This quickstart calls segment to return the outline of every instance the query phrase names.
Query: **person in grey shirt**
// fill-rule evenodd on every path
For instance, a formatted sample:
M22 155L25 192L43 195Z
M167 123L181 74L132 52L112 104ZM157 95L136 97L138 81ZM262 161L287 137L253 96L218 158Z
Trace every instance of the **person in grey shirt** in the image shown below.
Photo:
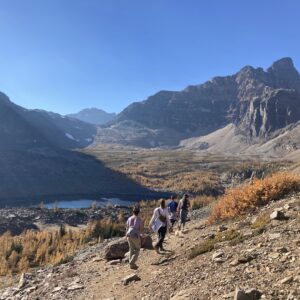
M138 266L136 264L140 252L141 246L141 234L143 234L144 230L144 223L142 219L138 216L140 212L140 208L136 205L133 209L133 215L127 220L126 227L126 236L129 246L129 264L131 269L138 269Z

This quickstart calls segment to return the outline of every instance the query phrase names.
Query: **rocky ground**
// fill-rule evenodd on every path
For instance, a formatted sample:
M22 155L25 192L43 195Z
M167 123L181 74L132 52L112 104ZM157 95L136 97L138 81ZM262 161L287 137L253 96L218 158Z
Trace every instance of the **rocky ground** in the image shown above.
M165 247L168 251L160 255L150 250L143 250L138 261L139 268L136 272L129 269L126 259L120 260L106 261L104 254L105 249L110 241L105 242L78 252L73 261L63 265L36 270L22 275L19 283L0 291L0 300L35 299L139 299L171 299L175 300L188 299L214 300L229 299L258 299L261 293L261 299L277 300L282 299L296 300L300 298L300 194L296 194L254 211L236 220L212 226L206 225L203 219L193 219L188 225L184 233L176 232L168 236ZM207 248L207 252L192 258L190 253L212 244L213 248ZM241 291L235 292L237 287L244 289L255 289L247 296Z
M17 235L21 233L26 229L42 229L51 225L56 226L62 224L74 227L81 225L86 225L89 221L98 220L111 217L114 218L121 212L127 215L130 213L130 208L124 207L106 207L94 209L90 208L84 209L69 209L25 208L6 208L0 209L0 235L9 230L13 235Z

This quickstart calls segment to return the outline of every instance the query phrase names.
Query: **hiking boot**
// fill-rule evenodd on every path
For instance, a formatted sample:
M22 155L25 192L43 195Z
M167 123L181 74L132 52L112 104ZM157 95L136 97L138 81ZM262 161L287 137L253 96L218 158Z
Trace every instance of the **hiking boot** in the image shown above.
M162 247L158 250L162 251L166 251L167 250Z
M159 254L159 247L158 246L154 246L154 250L157 251L155 252Z
M139 267L135 264L130 264L130 269L137 270Z

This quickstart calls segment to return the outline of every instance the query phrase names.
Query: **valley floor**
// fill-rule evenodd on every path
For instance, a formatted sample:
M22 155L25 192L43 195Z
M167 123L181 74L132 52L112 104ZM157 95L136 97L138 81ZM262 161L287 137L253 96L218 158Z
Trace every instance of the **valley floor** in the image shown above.
M72 262L52 268L41 269L29 274L25 274L20 286L8 288L0 292L0 300L35 299L71 299L75 300L92 299L147 299L193 299L210 300L233 299L234 292L236 287L247 288L254 288L262 292L262 299L286 299L293 300L300 299L300 193L270 204L236 220L217 225L209 226L205 225L203 219L191 221L188 225L185 233L168 235L165 255L159 255L152 251L146 250L142 251L138 263L140 267L138 271L129 270L128 264L121 262L106 262L103 257L103 250L106 243L99 244L82 251L77 254ZM213 235L224 235L224 240L215 244L214 250L189 259L192 248L213 239ZM282 211L287 218L284 220L270 220L269 215L276 209ZM123 285L122 279L133 273L137 274L142 280ZM238 233L238 238L230 241L230 232ZM253 221L256 217L257 228L253 228ZM215 253L217 257L212 259Z

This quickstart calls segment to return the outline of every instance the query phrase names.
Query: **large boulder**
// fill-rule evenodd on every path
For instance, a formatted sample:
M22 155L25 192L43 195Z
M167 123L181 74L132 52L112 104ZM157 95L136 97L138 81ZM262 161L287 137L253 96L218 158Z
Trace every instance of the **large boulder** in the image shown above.
M141 239L141 247L145 249L152 250L153 248L153 244L152 239L150 235L143 235Z
M124 258L126 253L129 251L129 247L128 243L126 239L119 239L108 244L105 249L105 253L104 256L106 260L111 260L122 259ZM150 235L144 235L141 240L141 244L142 248L150 250L153 250L152 239Z
M106 260L111 260L120 259L124 258L125 254L125 253L129 251L129 246L127 240L123 239L119 239L121 240L114 241L108 244L105 249L105 253L104 255Z

